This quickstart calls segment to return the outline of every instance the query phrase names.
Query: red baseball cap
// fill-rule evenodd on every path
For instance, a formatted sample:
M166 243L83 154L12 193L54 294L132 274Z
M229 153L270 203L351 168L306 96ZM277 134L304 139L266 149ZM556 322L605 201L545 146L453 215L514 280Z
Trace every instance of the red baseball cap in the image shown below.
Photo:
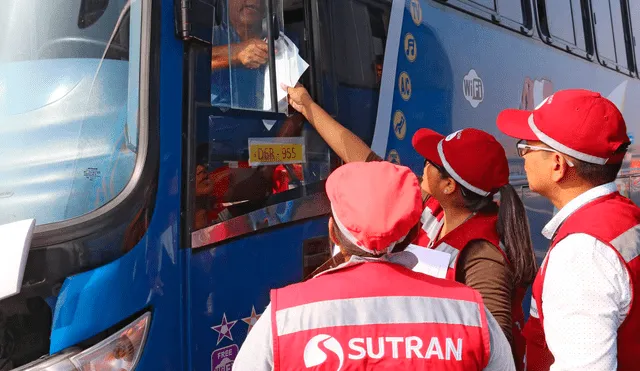
M540 141L557 151L585 162L602 165L616 163L621 163L624 157L624 152L616 153L623 144L629 144L629 139L626 133L626 126L623 116L614 103L604 97L600 93L579 89L559 91L545 99L535 110L531 111L508 109L501 112L497 118L497 127L506 135L519 139Z
M344 236L351 242L363 250L375 255L381 255L391 251L396 244L404 240L412 228L419 223L422 212L422 202L420 186L417 177L409 168L384 161L380 162L355 162L342 165L329 176L326 183L326 189L336 224Z
M509 180L509 167L504 148L493 136L481 130L470 128L457 131L446 137L430 129L421 128L413 136L412 143L417 152L430 162L445 169L450 176L465 188L481 196L486 196L497 192L499 188L507 184Z

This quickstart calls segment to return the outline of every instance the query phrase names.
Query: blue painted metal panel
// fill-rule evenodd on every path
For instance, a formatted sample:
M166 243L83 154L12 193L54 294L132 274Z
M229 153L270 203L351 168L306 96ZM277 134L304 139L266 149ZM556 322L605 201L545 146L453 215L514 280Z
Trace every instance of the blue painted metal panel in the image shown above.
M211 357L216 350L234 345L240 346L244 340L248 331L252 308L259 316L269 302L269 290L287 285L301 280L303 264L302 245L303 240L314 237L327 236L327 226L328 218L323 217L275 229L249 236L212 248L195 250L191 257L191 308L192 324L191 333L192 341L190 349L194 370L214 369L211 364L220 361ZM228 323L228 332L221 328L224 320Z
M182 74L175 71L182 71L183 61L182 56L183 44L174 37L173 1L165 0L162 5L162 19L160 61L160 167L158 177L158 192L153 217L145 237L125 256L103 267L68 278L63 285L56 308L52 333L51 352L57 352L112 326L132 315L149 307L153 313L150 331L138 370L185 370L186 355L184 345L185 314L181 298L186 296L183 274L189 252L179 247L180 189L181 168Z

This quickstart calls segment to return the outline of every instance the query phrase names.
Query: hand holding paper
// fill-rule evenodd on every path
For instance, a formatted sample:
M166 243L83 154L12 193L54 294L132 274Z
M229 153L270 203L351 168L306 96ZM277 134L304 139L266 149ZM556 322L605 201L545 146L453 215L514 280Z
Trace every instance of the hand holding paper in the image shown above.
M278 112L286 112L288 105L286 89L282 89L282 85L291 87L296 85L302 75L309 66L307 62L300 57L298 48L287 36L282 33L275 43L276 55L276 80L277 88ZM265 75L263 110L271 110L270 72L267 68Z

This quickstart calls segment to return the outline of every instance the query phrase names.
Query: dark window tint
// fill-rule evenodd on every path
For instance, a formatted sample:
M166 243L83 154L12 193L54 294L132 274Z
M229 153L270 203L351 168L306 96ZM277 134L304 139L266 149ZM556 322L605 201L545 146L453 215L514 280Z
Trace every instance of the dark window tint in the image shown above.
M600 61L609 66L617 66L625 69L629 66L627 57L628 29L627 6L625 1L615 0L601 0L592 2L594 29L595 30L597 51Z
M640 1L630 1L629 6L630 15L632 30L632 44L635 48L636 66L636 71L640 65L640 47L637 43L640 39Z
M103 15L109 4L109 0L83 0L82 2L78 19L78 27L82 29L88 27L92 25Z
M542 35L551 39L546 39L555 45L561 47L570 46L569 50L576 48L584 51L588 51L588 44L585 38L584 15L589 14L582 11L588 9L588 5L579 0L538 0L537 5L539 21Z
M323 15L322 28L323 50L331 60L323 60L323 81L325 85L324 94L329 107L335 111L338 120L369 144L372 140L376 118L390 12L390 7L371 2L351 0L332 0L327 2L328 8Z

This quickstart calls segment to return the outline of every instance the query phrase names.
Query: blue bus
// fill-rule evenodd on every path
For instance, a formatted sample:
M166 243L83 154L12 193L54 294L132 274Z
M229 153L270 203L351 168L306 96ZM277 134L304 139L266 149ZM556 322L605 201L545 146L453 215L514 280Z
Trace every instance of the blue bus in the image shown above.
M631 137L638 136L638 116L640 50L634 38L640 31L640 3L623 0L49 0L4 0L0 6L0 203L0 225L35 219L28 250L14 276L0 272L3 282L18 281L15 293L0 298L0 370L230 370L239 347L269 301L268 290L305 279L331 256L327 225L330 210L323 182L341 162L319 135L282 103L282 71L297 71L317 102L386 159L421 171L422 163L409 142L417 128L429 127L445 134L466 127L478 127L495 135L504 145L510 158L512 179L527 207L536 254L542 259L549 243L538 233L554 213L553 205L529 191L514 141L498 133L494 123L499 110L509 107L532 109L557 89L582 87L598 91L614 100L625 116ZM618 180L620 191L636 202L640 199L640 168L633 143ZM0 249L2 261L13 251Z

